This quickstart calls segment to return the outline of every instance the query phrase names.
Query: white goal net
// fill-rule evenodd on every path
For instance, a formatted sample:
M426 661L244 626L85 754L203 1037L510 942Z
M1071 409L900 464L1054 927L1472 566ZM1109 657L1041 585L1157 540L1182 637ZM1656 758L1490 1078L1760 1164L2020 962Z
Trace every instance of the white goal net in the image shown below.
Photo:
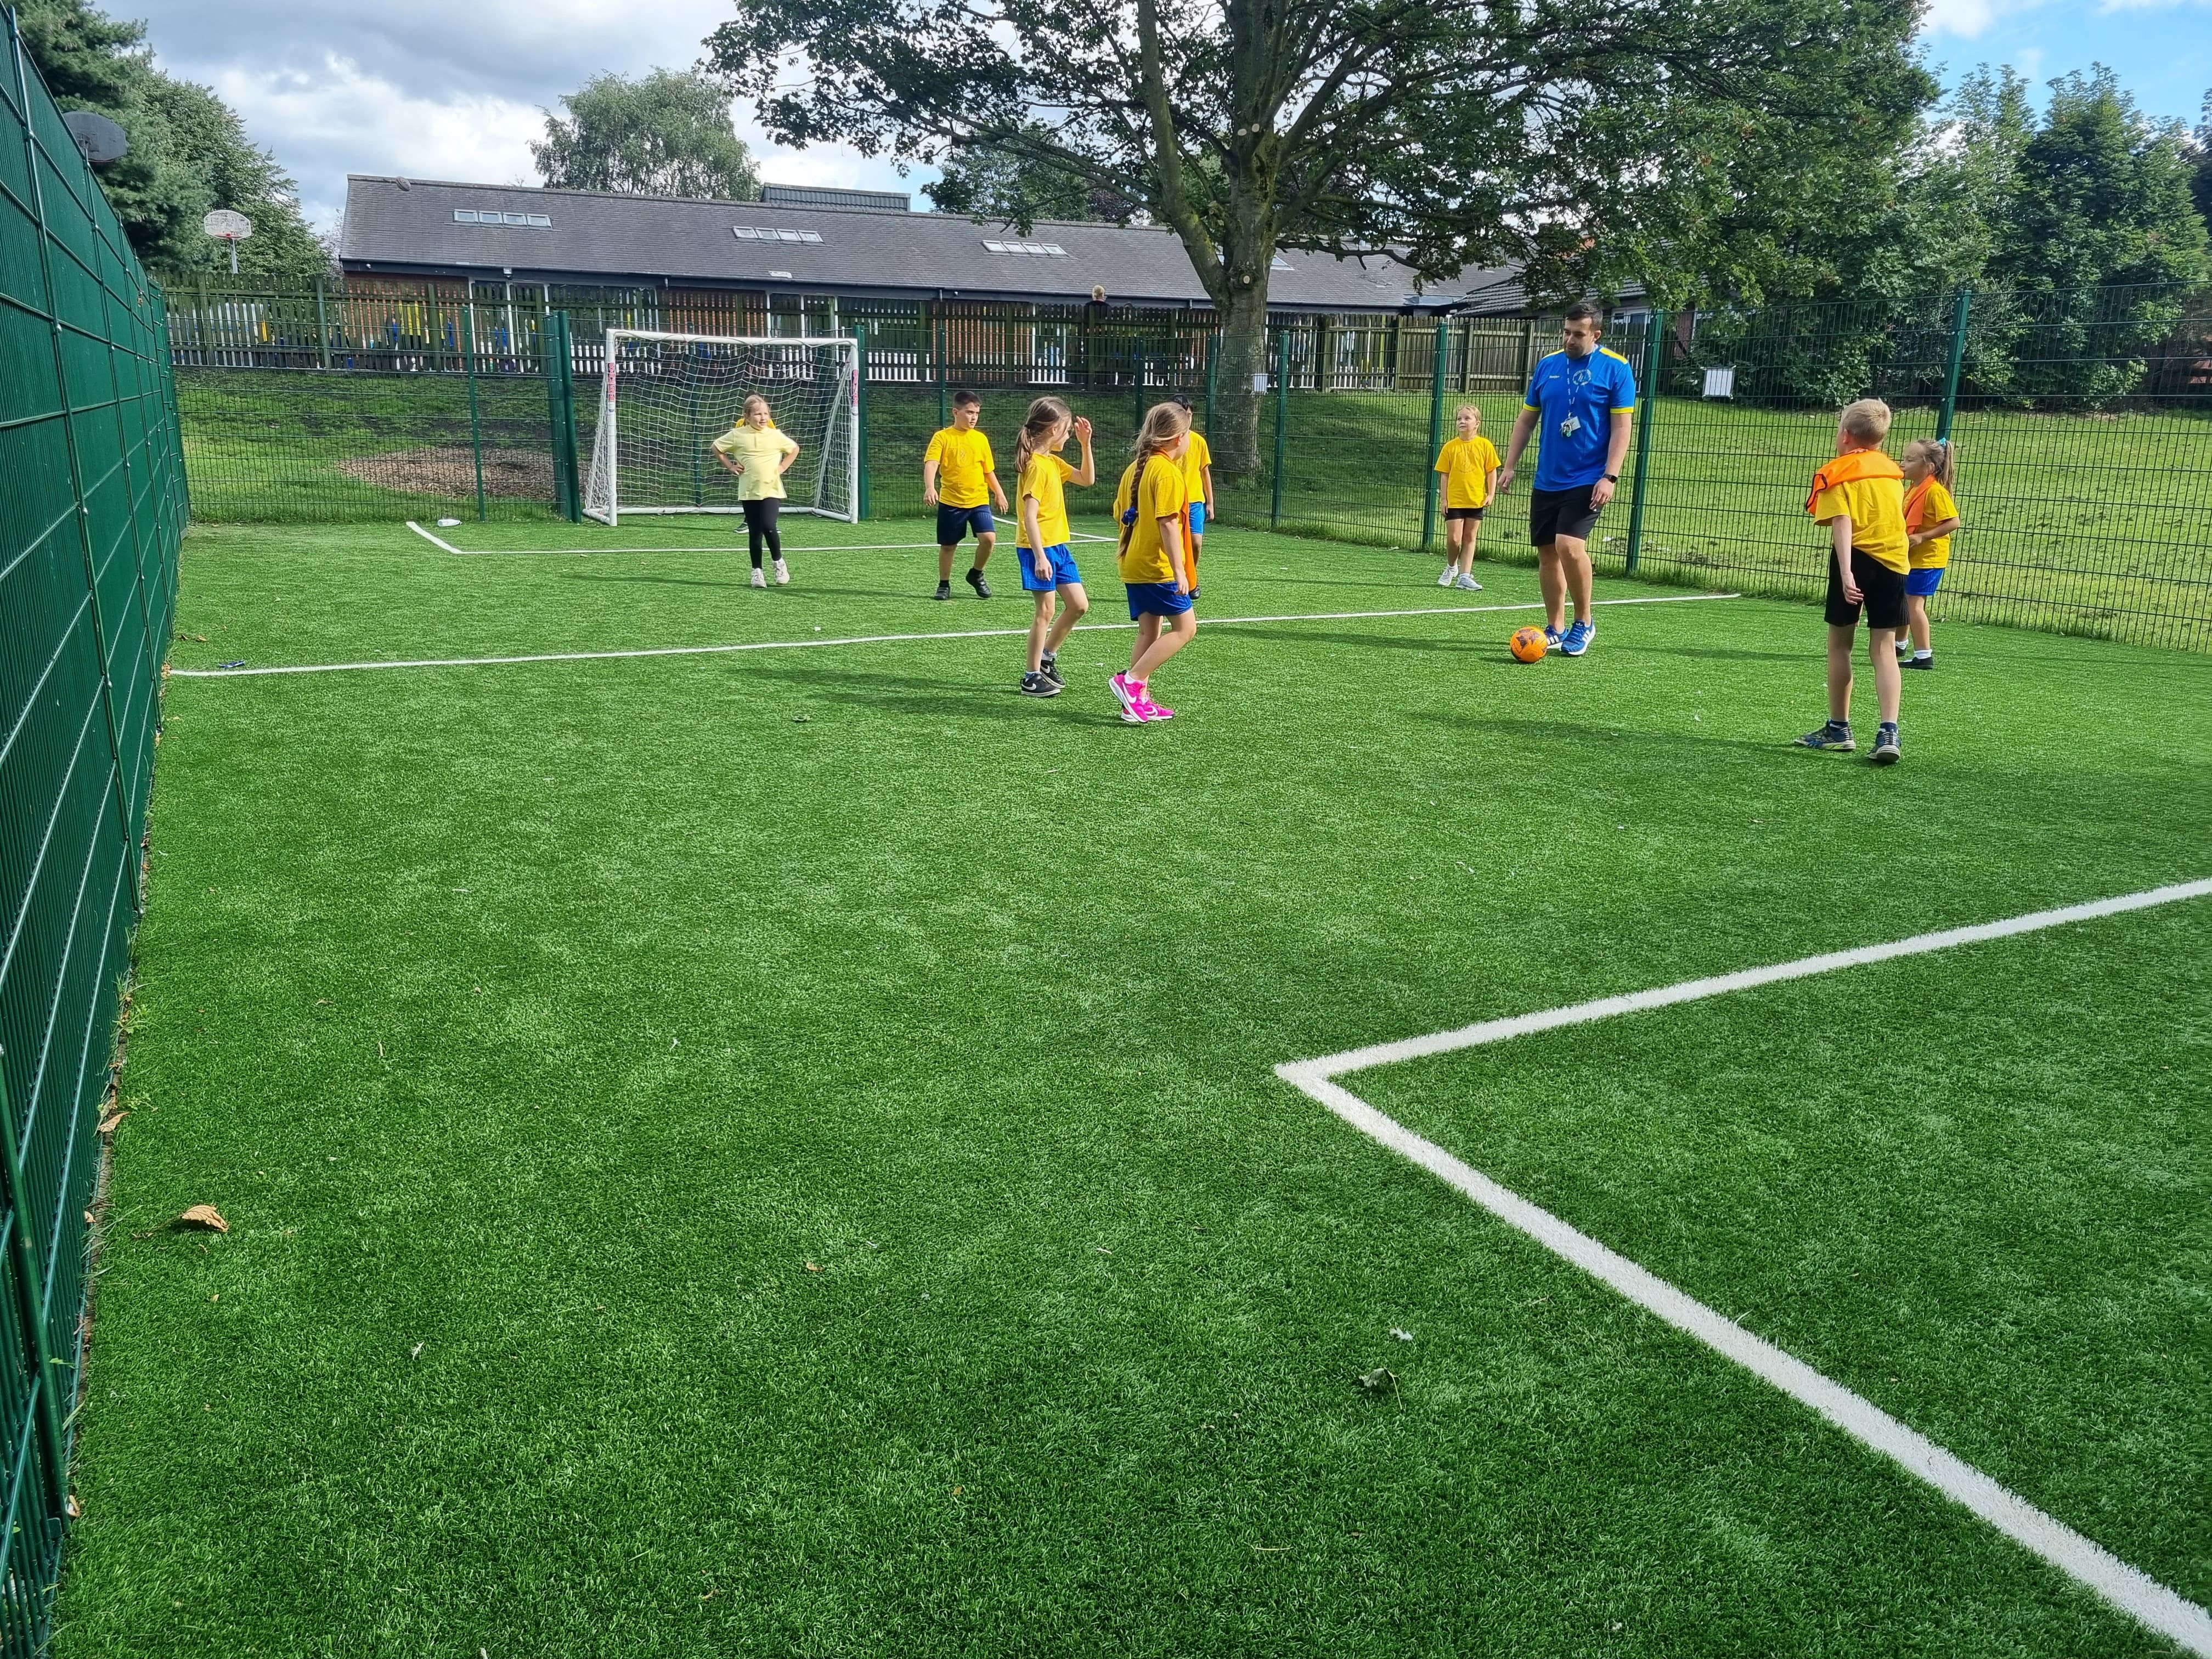
M768 399L773 421L801 447L785 479L785 511L808 512L851 521L859 517L858 343L850 338L731 337L610 329L584 509L587 516L612 526L623 514L740 512L738 479L717 462L712 441L742 420L745 398L757 392Z

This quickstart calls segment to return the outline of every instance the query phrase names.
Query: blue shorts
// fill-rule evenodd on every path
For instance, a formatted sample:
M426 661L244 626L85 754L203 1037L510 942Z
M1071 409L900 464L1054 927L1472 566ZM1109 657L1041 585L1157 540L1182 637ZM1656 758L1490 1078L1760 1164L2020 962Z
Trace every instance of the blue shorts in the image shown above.
M1179 592L1175 582L1126 584L1129 614L1133 621L1147 614L1171 617L1188 612L1193 609L1193 596Z
M1036 574L1035 551L1024 545L1018 550L1022 585L1025 591L1032 592L1049 592L1064 585L1080 585L1081 578L1069 545L1062 544L1048 546L1043 550L1052 568L1052 580L1041 581Z
M1190 532L1194 536L1204 534L1207 517L1206 505L1201 501L1192 501L1188 507Z
M1925 598L1936 593L1944 574L1944 568L1941 567L1912 568L1906 574L1905 592L1908 595Z
M937 541L939 547L957 545L971 526L977 537L995 532L995 523L991 508L987 503L969 507L955 507L940 503L937 510Z

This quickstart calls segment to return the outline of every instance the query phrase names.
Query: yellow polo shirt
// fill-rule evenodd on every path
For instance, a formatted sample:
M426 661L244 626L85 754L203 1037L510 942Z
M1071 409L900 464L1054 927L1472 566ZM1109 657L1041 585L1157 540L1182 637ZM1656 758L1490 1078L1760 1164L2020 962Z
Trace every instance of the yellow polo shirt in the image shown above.
M1189 498L1184 471L1180 463L1156 454L1126 468L1117 489L1114 509L1117 525L1133 503L1137 510L1133 524L1126 526L1118 561L1119 574L1125 584L1175 583L1178 575L1161 541L1160 521L1164 519L1184 520Z
M1806 506L1817 522L1826 524L1840 515L1848 515L1852 524L1851 545L1900 574L1909 570L1901 471L1894 460L1879 450L1850 452L1827 462L1816 473Z
M1038 503L1038 533L1044 549L1067 544L1071 532L1065 504L1064 484L1078 470L1057 455L1042 452L1031 456L1023 468L1018 485L1017 522L1019 526L1019 498L1035 497Z
M1917 532L1929 523L1939 523L1958 515L1955 500L1946 488L1931 476L1906 496L1905 521L1908 532ZM1947 568L1950 542L1948 535L1930 539L1908 550L1911 568Z
M989 441L980 428L947 427L933 434L924 459L939 463L938 493L942 504L959 507L984 506L989 499L987 479L995 465Z
M1433 470L1446 476L1445 508L1482 508L1487 505L1487 474L1500 468L1500 458L1489 440L1479 433L1472 440L1454 437L1443 445Z
M800 446L772 423L757 431L748 424L741 422L713 441L713 447L744 469L738 484L740 501L786 498L786 494L780 466L784 454L797 453Z

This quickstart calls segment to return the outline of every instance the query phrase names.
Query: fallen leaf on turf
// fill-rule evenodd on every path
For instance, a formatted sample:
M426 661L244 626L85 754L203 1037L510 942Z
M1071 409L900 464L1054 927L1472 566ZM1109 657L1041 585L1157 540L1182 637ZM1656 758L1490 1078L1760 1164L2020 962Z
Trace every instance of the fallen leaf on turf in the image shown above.
M1398 1386L1398 1380L1395 1374L1387 1368L1379 1367L1371 1371L1362 1375L1357 1378L1358 1385L1371 1395L1379 1396L1395 1394Z
M118 1109L110 1112L100 1120L97 1127L97 1132L102 1135L112 1134L123 1118L129 1115L129 1109Z
M178 1224L202 1228L227 1234L230 1225L214 1205L200 1204L187 1208L178 1218Z
M424 1344L418 1341L410 1351L410 1358L419 1358Z
M1414 1340L1412 1332L1398 1328L1391 1328L1389 1334L1393 1337L1402 1341L1411 1341Z
M794 723L811 723L811 717L804 714L799 714L793 717Z
M811 1273L817 1273L823 1271L818 1265L810 1261L805 1263L805 1270Z

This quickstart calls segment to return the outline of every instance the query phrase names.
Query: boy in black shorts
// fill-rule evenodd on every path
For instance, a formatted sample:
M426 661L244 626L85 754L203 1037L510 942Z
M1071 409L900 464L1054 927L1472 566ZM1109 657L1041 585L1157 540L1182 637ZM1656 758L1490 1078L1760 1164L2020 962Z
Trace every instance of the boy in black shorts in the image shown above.
M1827 681L1829 718L1825 725L1795 741L1809 748L1851 752L1856 747L1848 717L1853 685L1852 652L1862 611L1866 614L1880 720L1871 761L1885 766L1899 759L1899 726L1902 681L1893 647L1907 621L1905 587L1909 560L1901 468L1881 449L1893 417L1887 403L1867 398L1846 405L1840 417L1835 458L1816 471L1806 507L1814 518L1832 529L1826 614L1828 627Z

